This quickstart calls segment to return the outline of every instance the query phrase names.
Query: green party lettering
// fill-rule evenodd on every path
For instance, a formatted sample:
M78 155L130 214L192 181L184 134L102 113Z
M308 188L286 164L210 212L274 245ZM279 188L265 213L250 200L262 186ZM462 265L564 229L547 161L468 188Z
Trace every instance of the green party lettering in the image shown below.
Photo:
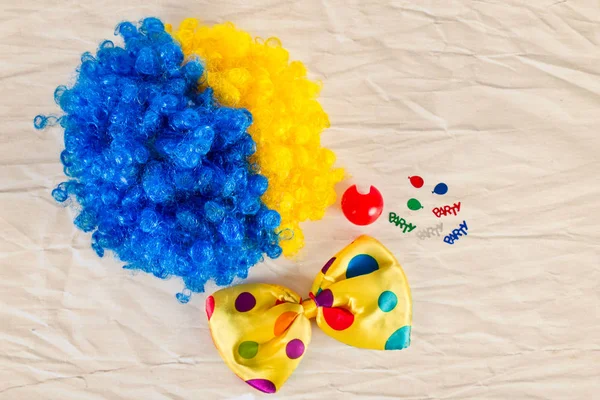
M389 222L394 224L401 229L402 229L403 234L404 233L410 232L416 228L416 225L411 224L413 223L408 223L404 218L400 218L396 213L390 212L389 215Z

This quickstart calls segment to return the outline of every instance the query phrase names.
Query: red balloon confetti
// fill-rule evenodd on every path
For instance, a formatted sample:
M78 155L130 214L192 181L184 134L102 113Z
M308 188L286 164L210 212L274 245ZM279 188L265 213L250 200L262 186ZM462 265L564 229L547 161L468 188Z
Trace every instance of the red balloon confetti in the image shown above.
M421 188L424 184L424 180L419 176L413 176L407 178L409 179L411 184L416 188Z

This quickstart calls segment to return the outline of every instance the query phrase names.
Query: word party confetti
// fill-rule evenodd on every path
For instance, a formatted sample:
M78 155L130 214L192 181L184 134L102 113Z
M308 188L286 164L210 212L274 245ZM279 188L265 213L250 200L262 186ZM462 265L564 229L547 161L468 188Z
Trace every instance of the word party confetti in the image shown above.
M420 231L416 232L417 237L421 240L423 240L431 238L435 238L440 236L443 230L443 223L439 223L439 224L429 227L420 230Z
M403 233L405 233L413 231L417 226L407 222L404 218L400 218L396 213L392 212L390 212L389 217L389 222L394 224L401 229L402 229Z
M445 236L443 240L447 243L451 245L455 242L459 240L459 238L463 236L467 236L467 233L468 229L466 221L462 220L464 221L459 225L459 229L453 229L452 232Z
M433 208L432 211L435 216L439 218L441 218L441 216L448 216L453 215L455 216L460 212L461 202L457 202L459 203L455 203L451 206L445 205L447 206L437 207Z

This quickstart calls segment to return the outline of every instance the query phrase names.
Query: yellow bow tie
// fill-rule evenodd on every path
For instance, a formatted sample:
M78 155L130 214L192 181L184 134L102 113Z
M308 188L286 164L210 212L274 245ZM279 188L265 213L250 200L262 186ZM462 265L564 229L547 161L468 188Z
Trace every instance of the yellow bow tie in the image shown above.
M316 318L317 325L328 335L346 344L362 348L382 350L396 350L406 348L410 343L412 306L409 286L402 268L391 253L380 242L368 236L361 236L328 261L315 279L309 299L303 301L298 294L282 286L269 284L245 284L220 290L206 299L206 310L213 341L223 359L233 372L251 386L265 393L274 393L282 386L300 362L311 339L311 319Z

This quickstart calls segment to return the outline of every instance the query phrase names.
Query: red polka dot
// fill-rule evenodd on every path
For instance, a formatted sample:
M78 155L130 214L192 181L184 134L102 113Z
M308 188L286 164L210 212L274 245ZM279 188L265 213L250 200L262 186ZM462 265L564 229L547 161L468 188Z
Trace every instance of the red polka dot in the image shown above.
M354 320L354 315L349 311L345 309L336 307L323 307L323 315L325 320L329 327L335 330L340 331L344 330L348 328L353 324Z
M277 305L285 303L285 301L278 299L277 298L275 305Z
M213 296L209 296L206 300L205 305L205 309L209 322L213 314L215 306L215 301Z

